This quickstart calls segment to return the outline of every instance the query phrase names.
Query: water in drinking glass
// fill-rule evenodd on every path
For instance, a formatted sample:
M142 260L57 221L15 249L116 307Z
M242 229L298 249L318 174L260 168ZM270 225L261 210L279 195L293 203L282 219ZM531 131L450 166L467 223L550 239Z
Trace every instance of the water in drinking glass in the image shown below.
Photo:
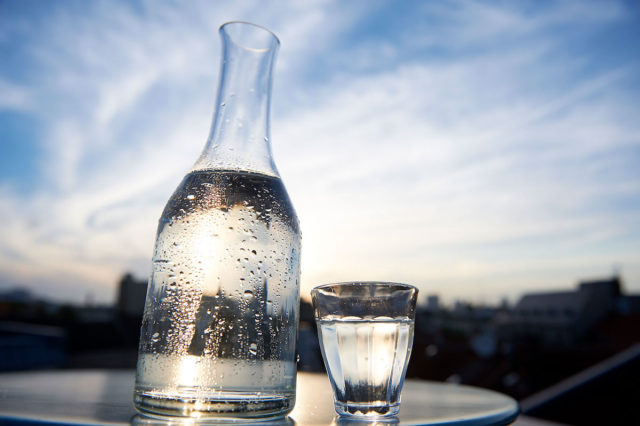
M413 321L407 317L394 318L382 316L371 318L363 318L352 316L323 319L318 321L321 346L336 398L336 409L344 414L377 415L394 415L399 410L400 394L413 341Z

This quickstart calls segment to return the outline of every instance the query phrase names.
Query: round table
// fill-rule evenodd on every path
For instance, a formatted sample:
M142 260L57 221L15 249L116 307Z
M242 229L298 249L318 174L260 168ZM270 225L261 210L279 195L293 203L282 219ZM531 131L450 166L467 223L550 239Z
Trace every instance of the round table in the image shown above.
M134 383L134 370L59 370L0 374L0 424L114 424L161 425L180 424L176 422L158 421L137 415L132 403L132 391ZM416 425L492 425L509 424L515 420L519 411L518 405L513 399L495 392L467 386L414 380L407 380L403 386L401 411L398 418L384 424ZM348 424L334 414L331 386L325 374L298 373L297 401L294 410L286 419L251 424L294 425L337 425ZM383 424L379 421L366 423L370 425ZM349 425L366 424L349 421Z

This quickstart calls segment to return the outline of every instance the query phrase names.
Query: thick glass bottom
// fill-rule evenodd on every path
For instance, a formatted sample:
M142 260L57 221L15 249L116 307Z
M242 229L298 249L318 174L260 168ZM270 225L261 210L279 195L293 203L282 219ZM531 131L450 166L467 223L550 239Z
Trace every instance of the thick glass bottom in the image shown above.
M335 407L336 411L340 416L351 417L364 417L368 418L383 417L390 417L395 416L399 413L400 407L400 403L398 403L387 405L381 405L357 403L350 402L346 403L335 401Z
M144 415L163 418L168 417L182 418L186 417L211 420L218 418L223 421L260 419L283 417L287 415L293 408L295 401L295 395L268 395L246 392L216 392L209 394L195 393L170 394L153 390L143 390L137 389L134 394L134 401L136 409Z

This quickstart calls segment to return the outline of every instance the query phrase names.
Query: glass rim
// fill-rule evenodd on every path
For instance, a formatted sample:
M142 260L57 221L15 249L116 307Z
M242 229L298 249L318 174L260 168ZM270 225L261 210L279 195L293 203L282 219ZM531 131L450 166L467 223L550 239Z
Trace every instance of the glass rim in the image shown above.
M265 27L251 22L238 20L234 20L223 23L219 28L219 32L227 35L231 39L233 43L244 49L257 52L266 52L271 49L268 47L256 47L246 46L238 42L229 31L229 29L239 26L245 26L252 27L258 30L262 31L269 36L272 42L274 42L276 50L281 44L280 40L276 34L269 29Z
M366 285L375 285L381 287L398 287L404 290L414 290L418 291L418 288L415 286L410 284L394 282L384 281L347 281L341 282L324 284L314 287L311 291L311 293L318 292L324 289L339 287Z

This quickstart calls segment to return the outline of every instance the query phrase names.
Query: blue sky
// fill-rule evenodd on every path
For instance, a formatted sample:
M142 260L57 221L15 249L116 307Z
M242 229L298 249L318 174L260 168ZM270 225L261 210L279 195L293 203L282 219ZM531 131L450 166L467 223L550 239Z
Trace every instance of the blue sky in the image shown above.
M633 1L487 2L448 1L162 2L0 1L0 288L26 286L48 297L81 301L90 293L97 301L113 301L117 279L127 270L146 278L158 218L165 202L204 146L211 120L219 68L220 43L217 28L228 20L246 20L268 27L282 40L275 71L271 125L274 157L300 217L303 233L302 290L330 281L375 279L409 282L444 298L491 302L530 291L573 287L579 279L607 276L620 267L628 290L640 292L640 5Z

